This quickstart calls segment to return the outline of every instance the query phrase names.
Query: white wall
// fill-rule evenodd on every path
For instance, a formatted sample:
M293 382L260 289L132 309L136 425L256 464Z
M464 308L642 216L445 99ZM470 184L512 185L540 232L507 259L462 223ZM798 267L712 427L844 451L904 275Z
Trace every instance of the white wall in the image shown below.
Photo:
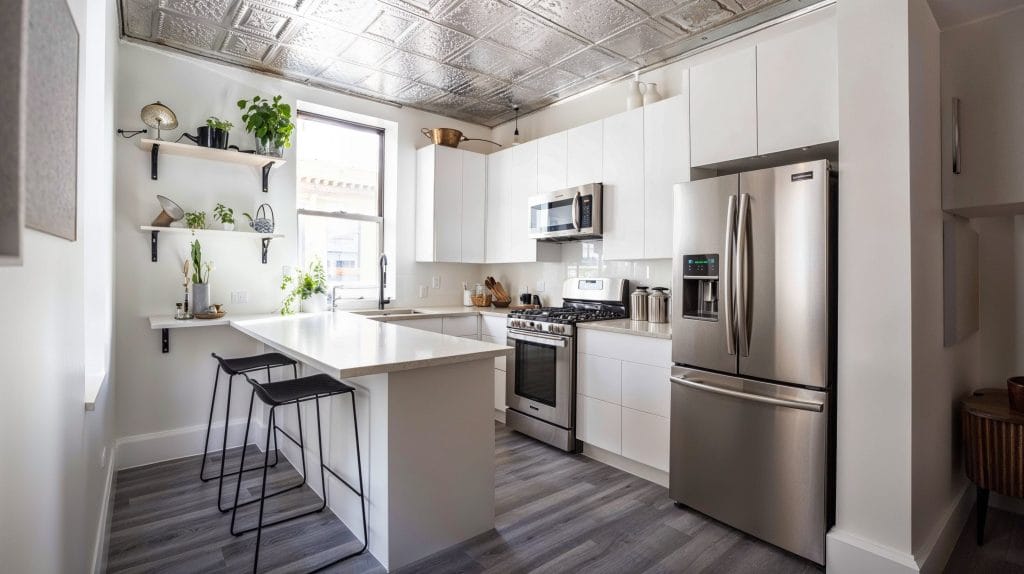
M149 155L138 148L137 140L118 140L116 148L116 285L117 369L119 374L118 435L123 438L160 433L129 442L132 453L144 453L142 460L133 454L119 461L120 466L192 454L201 449L214 368L209 352L230 356L254 353L254 342L226 327L171 331L170 354L160 353L159 332L148 329L147 315L170 314L182 296L180 267L191 236L161 234L159 263L150 262L149 237L137 228L150 222L158 212L155 194L167 195L187 210L205 210L210 217L217 202L251 213L260 202L269 202L276 212L278 231L287 237L272 242L267 266L260 263L259 242L242 238L203 239L204 254L217 265L212 278L213 300L228 304L229 314L272 312L282 299L279 283L283 265L294 265L296 258L295 172L294 147L286 151L287 164L271 172L270 193L260 192L259 170L167 155L160 158L159 181L150 180ZM392 254L389 278L398 282L396 306L460 304L462 281L481 281L478 265L415 264L413 245L415 174L415 149L428 143L418 130L425 127L456 127L471 137L489 137L489 129L410 109L395 107L337 94L268 76L125 42L119 47L117 125L125 128L139 126L139 108L158 99L176 112L181 128L163 136L173 141L184 130L193 132L210 114L234 121L231 141L243 148L253 148L254 138L244 133L235 101L255 95L281 95L294 106L298 100L397 123L397 139L391 159L397 179L394 196L386 198L386 210L395 214L385 225L397 235L397 244L389 247ZM441 276L443 286L422 299L417 296L420 284L428 286L433 275ZM230 305L230 291L247 290L249 304ZM490 144L471 142L466 148L491 152ZM243 416L244 402L238 401L234 412Z
M95 412L84 411L86 365L109 365L108 345L85 345L87 316L100 323L93 335L103 341L110 340L109 295L112 252L107 231L101 228L112 212L112 169L108 161L115 126L107 103L113 81L114 41L117 29L115 2L68 2L80 34L78 153L78 241L72 242L26 229L22 267L0 268L0 299L5 300L3 326L0 330L0 360L6 367L0 386L10 404L0 423L0 485L0 553L5 573L58 573L91 571L97 542L103 542L109 460L102 464L103 453L113 444L113 383L108 381L97 399ZM85 313L95 305L98 313Z

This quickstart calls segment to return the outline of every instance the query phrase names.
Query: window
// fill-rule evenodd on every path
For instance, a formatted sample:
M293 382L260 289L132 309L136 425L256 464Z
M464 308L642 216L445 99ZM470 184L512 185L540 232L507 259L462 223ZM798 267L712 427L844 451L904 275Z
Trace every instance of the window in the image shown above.
M318 257L323 262L330 286L346 289L338 295L344 298L376 298L378 286L378 261L383 249L383 165L384 129L300 111L297 116L296 152L297 156L297 204L300 265L307 266Z

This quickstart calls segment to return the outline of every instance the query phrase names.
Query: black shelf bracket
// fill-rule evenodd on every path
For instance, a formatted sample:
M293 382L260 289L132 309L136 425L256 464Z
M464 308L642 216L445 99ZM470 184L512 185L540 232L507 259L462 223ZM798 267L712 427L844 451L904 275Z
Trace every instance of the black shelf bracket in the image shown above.
M153 144L151 150L151 180L158 180L158 168L159 144Z
M167 354L169 351L169 329L163 327L161 337L162 335L162 353Z
M272 238L262 238L261 242L262 244L262 263L267 265L268 257L268 249L271 239Z
M269 190L269 177L270 171L274 165L276 163L272 161L262 166L262 191L267 194Z
M159 231L155 230L151 230L151 262L158 262L158 237Z

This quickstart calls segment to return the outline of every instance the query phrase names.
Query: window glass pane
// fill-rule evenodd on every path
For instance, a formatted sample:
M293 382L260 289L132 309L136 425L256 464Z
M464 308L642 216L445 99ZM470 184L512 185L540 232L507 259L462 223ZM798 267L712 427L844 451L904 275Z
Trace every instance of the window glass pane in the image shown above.
M380 251L379 240L379 223L306 215L299 215L300 251L303 255L303 265L308 266L317 256L323 262L329 284L342 286L347 289L366 289L373 292L378 283L378 259Z
M382 138L379 133L334 122L324 121L299 114L297 121L296 154L297 158L297 208L302 209L333 212L338 211L367 215L379 215L378 189L380 172L380 147Z

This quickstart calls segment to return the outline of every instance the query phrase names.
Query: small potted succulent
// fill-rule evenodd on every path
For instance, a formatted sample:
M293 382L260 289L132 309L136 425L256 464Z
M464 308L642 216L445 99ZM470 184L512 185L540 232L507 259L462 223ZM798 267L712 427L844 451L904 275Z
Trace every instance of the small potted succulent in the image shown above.
M235 222L233 209L226 206L218 202L214 209L214 218L221 222L222 226L225 231L234 231L235 227Z
M210 275L213 269L212 261L203 261L201 244L198 240L194 240L191 244L191 251L190 255L191 259L192 283L193 308L195 313L205 313L210 308L209 285Z
M298 299L301 312L313 313L325 311L327 307L327 284L326 275L321 260L317 257L310 265L308 271L299 270L293 275L285 275L282 279L281 290L288 292L282 304L281 315L287 315L293 313L293 305Z
M189 212L185 213L185 219L187 228L193 230L206 228L206 214L202 211L198 211L196 212Z
M220 149L228 149L229 132L233 128L233 124L229 121L212 116L205 121L210 131L209 142L210 140L210 147Z
M243 111L242 119L245 124L246 131L255 135L257 142L257 154L276 157L282 157L283 149L291 145L290 138L295 126L291 120L292 114L291 107L287 104L281 102L282 96L277 95L271 101L256 95L250 100L239 100L237 104L238 108Z

